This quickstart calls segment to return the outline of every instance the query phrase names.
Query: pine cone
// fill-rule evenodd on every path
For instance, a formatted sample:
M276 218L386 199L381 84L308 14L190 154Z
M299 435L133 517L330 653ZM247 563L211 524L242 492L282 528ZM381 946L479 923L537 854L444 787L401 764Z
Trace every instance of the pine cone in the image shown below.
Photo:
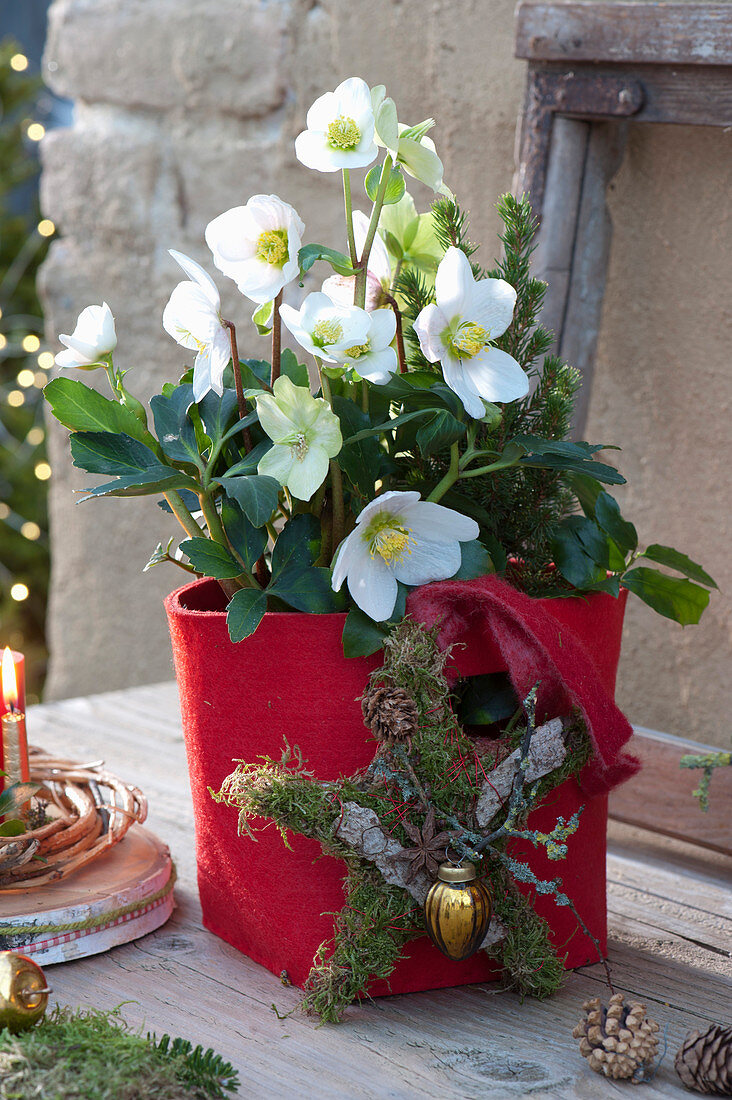
M362 698L362 711L365 723L377 740L407 742L417 733L419 726L419 715L415 701L406 691L390 684L369 685Z
M659 1024L646 1016L646 1005L635 1002L626 1006L622 994L614 994L610 999L609 1007L605 1008L598 997L583 1003L584 1017L573 1030L573 1036L580 1039L579 1050L594 1071L614 1079L632 1079L634 1083L641 1083L646 1075L646 1070L657 1056Z
M720 1096L732 1096L732 1027L723 1027L719 1025L711 1025L701 1034L697 1031L689 1032L675 1057L675 1069L683 1084L688 1088L702 1093Z

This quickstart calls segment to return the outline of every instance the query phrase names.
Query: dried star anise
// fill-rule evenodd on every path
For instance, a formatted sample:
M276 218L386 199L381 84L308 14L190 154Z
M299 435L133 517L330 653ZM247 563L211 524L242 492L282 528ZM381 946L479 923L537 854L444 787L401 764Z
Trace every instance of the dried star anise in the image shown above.
M411 882L420 870L424 869L431 878L436 876L439 864L445 860L445 851L455 833L444 831L436 834L435 814L434 807L430 807L421 830L416 826L406 821L402 822L403 827L414 843L414 847L402 850L392 858L409 861L410 866L406 881Z

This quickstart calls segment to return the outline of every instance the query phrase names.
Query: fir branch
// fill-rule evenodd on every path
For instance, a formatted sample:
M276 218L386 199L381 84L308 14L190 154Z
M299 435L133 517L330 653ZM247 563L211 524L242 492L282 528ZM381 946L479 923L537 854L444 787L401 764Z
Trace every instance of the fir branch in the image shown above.
M460 248L469 259L477 250L478 246L470 241L467 236L468 222L467 216L458 205L457 201L446 197L441 197L433 202L432 211L435 233L442 247L446 250L450 247ZM478 265L471 264L475 273L480 270Z
M148 1033L147 1040L155 1051L172 1061L176 1066L176 1075L183 1084L203 1095L219 1100L225 1097L226 1092L237 1092L239 1085L239 1075L233 1066L211 1048L204 1050L200 1044L194 1048L190 1041L180 1038L173 1039L166 1033L158 1041L155 1034Z

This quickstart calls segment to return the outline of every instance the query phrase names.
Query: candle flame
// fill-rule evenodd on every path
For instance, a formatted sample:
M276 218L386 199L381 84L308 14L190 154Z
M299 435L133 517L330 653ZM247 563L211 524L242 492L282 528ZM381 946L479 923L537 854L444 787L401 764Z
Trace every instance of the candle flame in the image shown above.
M12 652L9 647L6 646L3 653L2 664L2 691L3 697L7 705L11 710L17 708L18 698L18 692L15 665Z

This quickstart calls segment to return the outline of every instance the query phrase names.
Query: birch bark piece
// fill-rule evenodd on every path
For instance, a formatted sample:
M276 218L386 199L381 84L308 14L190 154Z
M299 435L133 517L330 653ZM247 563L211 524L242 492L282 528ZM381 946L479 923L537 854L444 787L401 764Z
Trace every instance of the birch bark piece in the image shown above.
M364 858L375 865L386 882L406 890L422 906L432 885L432 879L423 871L418 871L411 881L407 880L409 868L407 861L397 860L396 856L405 850L401 844L383 830L375 811L352 802L344 803L343 817L335 833L338 838L351 846ZM489 947L502 940L506 934L506 927L494 916L480 949Z
M563 720L557 717L537 728L531 740L528 757L528 765L525 775L526 782L534 782L555 770L562 764L566 756L566 747L563 737ZM490 773L490 783L484 783L476 808L476 821L481 828L487 828L492 819L501 808L511 791L521 750L517 749Z

